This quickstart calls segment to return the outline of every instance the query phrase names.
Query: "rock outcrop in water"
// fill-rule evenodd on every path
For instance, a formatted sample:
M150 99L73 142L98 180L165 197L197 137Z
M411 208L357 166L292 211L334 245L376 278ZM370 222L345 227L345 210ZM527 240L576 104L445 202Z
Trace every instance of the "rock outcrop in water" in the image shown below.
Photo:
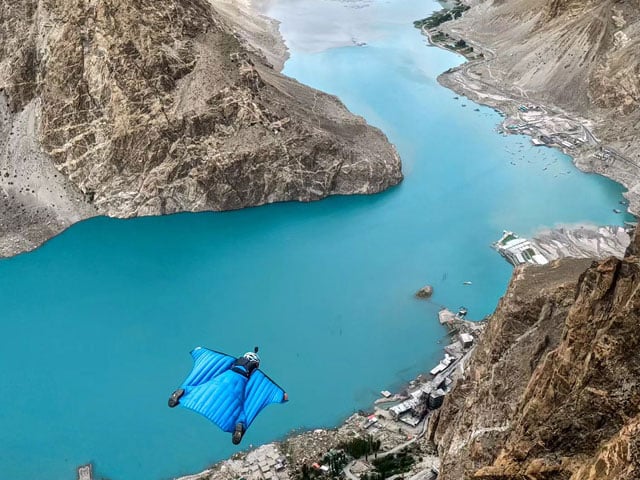
M469 366L431 425L431 435L437 444L442 460L441 479L446 480L473 478L490 480L549 479L630 480L640 478L640 235L636 235L623 259L611 258L592 263L584 272L585 260L560 260L543 267L518 268L506 294L491 318Z
M517 114L517 105L531 103L544 106L551 119L544 128L538 128L543 136L550 136L559 133L566 138L572 136L581 138L585 145L595 146L596 150L586 151L580 147L569 151L581 169L604 174L628 187L632 212L640 211L640 142L637 135L640 118L640 2L636 0L463 0L472 7L458 20L437 27L459 39L463 39L485 55L482 60L472 62L443 76L442 83L481 102ZM586 127L591 133L583 134L580 127ZM515 100L510 106L506 98Z
M313 201L331 194L375 193L401 181L400 158L382 133L347 111L338 99L302 85L274 71L270 62L282 64L282 42L263 28L270 23L262 17L251 18L233 2L198 0L78 0L18 0L1 4L0 17L0 254L7 255L32 248L77 220L99 214L121 217L174 213L180 211L227 210L285 200Z

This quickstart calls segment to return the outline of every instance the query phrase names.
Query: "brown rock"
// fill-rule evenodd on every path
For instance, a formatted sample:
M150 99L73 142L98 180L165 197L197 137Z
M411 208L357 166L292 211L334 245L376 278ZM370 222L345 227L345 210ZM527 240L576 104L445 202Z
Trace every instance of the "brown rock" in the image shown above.
M577 279L580 262L559 260L548 267L517 269L508 291L491 318L463 379L458 383L440 411L437 425L431 433L437 443L443 461L442 476L443 480L469 478L496 479L640 479L639 432L640 396L640 336L638 328L640 321L640 258L629 253L623 260L611 258L593 264ZM630 253L638 240L631 241Z
M0 64L0 98L6 100L7 115L0 115L0 126L10 125L13 133L21 111L32 111L37 120L32 130L23 129L21 136L36 136L37 151L62 174L56 181L74 207L62 208L56 202L45 204L61 217L53 228L54 232L76 220L67 215L69 208L81 217L99 214L121 217L171 213L179 211L226 210L287 200L312 201L333 194L375 193L399 182L402 177L398 155L382 133L348 112L338 99L302 85L274 70L261 52L242 37L247 21L241 27L227 11L224 15L206 0L74 1L17 0L4 5L0 17ZM0 164L15 165L18 161L14 150L4 149ZM20 231L34 244L48 233L30 234ZM0 218L15 221L0 209ZM34 195L32 201L42 203L41 196ZM9 189L9 184L0 183L0 188ZM10 229L1 239L15 232Z
M415 296L419 298L426 299L431 297L433 293L433 287L429 285L427 285L416 292Z

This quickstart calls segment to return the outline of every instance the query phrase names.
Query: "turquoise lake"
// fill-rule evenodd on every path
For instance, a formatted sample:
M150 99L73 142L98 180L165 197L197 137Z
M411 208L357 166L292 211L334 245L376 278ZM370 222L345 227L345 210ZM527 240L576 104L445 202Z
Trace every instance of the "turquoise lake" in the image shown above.
M76 465L93 460L97 474L116 480L160 480L198 471L236 451L229 437L194 412L166 407L166 399L191 369L190 350L199 344L238 355L259 344L264 370L290 393L291 402L266 408L243 439L243 447L281 438L293 429L331 427L356 410L368 407L381 390L398 388L415 375L431 368L440 356L444 332L436 321L439 306L468 307L470 317L480 319L492 311L508 282L512 268L489 246L506 228L528 236L541 228L573 223L620 224L632 217L614 214L624 188L604 178L578 172L567 157L552 149L532 147L527 137L498 135L499 114L461 98L436 84L438 74L462 61L460 57L428 46L411 22L440 7L436 2L399 0L358 2L322 0L275 0L267 11L282 22L280 27L292 53L284 72L306 83L339 96L350 109L382 129L402 154L405 181L399 186L376 196L336 197L310 204L287 203L226 213L187 214L130 220L96 218L76 225L31 253L0 261L0 303L2 310L0 409L0 468L3 478L14 480L74 480ZM431 302L415 300L413 293L427 283L436 290Z

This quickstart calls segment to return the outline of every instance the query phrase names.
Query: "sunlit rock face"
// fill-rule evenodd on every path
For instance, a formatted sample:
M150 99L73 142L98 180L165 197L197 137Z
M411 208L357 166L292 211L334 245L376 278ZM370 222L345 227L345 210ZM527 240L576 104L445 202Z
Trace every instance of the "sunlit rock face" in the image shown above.
M375 193L399 182L402 178L399 156L383 134L346 110L337 98L315 91L279 74L270 63L282 64L284 49L269 22L261 17L250 23L244 13L233 15L233 5L199 0L78 0L19 0L5 4L0 15L0 82L3 110L0 167L4 168L0 188L11 202L48 209L50 231L38 230L38 221L31 222L32 229L15 230L13 217L0 209L5 237L23 238L22 249L32 246L80 218L98 214L123 217L200 210L227 210L285 200L311 201L333 194ZM13 147L8 132L14 137L27 138L31 145L28 150ZM56 189L52 199L43 199L44 194ZM9 183L4 171L17 176ZM32 121L25 125L25 115Z
M446 480L468 478L493 479L634 479L640 476L640 338L638 331L640 320L640 236L635 236L624 259L611 258L593 263L583 272L584 260L560 260L544 267L517 268L507 293L492 317L465 375L447 399L431 432L443 461L442 478Z

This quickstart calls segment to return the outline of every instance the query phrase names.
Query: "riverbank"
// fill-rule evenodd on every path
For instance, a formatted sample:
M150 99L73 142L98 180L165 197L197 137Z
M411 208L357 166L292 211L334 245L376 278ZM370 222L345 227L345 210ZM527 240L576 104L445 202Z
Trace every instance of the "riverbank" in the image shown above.
M497 48L492 48L478 38L479 34L474 29L482 19L492 15L488 6L477 3L457 20L444 22L433 28L420 27L430 44L463 55L468 61L448 70L437 78L440 84L477 103L491 107L501 112L505 116L500 128L503 134L522 134L530 136L534 145L557 148L572 158L576 167L585 172L598 173L620 183L630 190L624 195L629 201L628 211L635 214L640 211L640 195L636 190L640 176L640 166L630 157L636 155L640 145L633 136L625 146L628 151L627 155L603 141L593 132L598 128L611 139L610 129L604 129L602 125L606 118L603 112L594 106L584 110L593 114L593 118L588 118L539 97L536 93L522 86L526 82L514 83L513 79L504 80L510 60L500 57L501 51ZM508 55L527 55L525 50L518 54L513 52ZM494 38L485 32L484 39ZM541 66L544 60L537 59Z

